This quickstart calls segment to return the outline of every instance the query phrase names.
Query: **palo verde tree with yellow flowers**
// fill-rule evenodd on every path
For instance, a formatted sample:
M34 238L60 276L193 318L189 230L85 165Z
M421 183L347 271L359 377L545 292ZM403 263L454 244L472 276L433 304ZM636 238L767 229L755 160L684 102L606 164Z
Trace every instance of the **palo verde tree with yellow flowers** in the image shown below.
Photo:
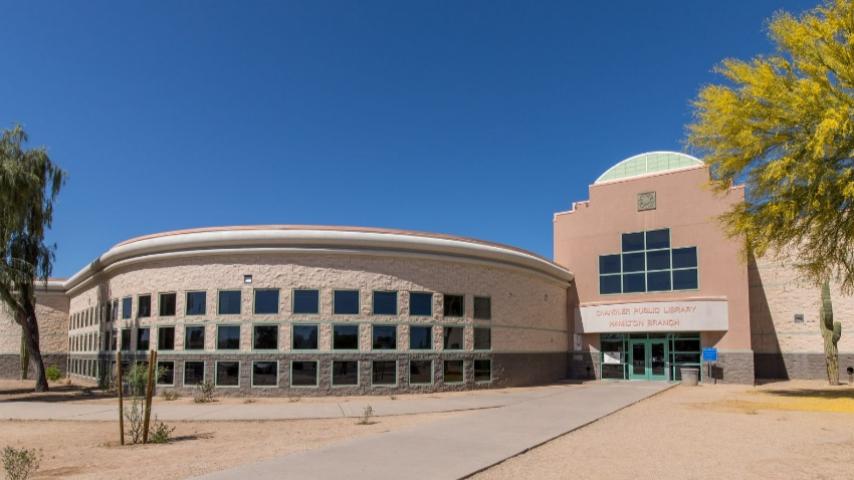
M688 127L688 143L702 155L711 168L713 187L724 191L737 181L746 183L746 199L721 218L730 234L745 237L748 247L758 258L770 252L790 261L808 281L822 287L821 330L824 338L828 377L831 384L838 384L838 363L836 345L841 334L841 324L833 321L828 284L837 281L846 295L854 291L854 3L849 0L828 0L817 7L798 16L785 12L775 13L768 26L770 37L777 46L774 53L749 60L727 59L715 69L727 82L703 87L694 103L694 121Z

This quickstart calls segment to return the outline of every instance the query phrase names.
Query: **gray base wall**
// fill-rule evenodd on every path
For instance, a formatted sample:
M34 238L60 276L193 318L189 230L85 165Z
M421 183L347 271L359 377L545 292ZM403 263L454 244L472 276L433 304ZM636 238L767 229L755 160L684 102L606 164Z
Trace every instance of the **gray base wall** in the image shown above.
M0 378L7 379L20 379L21 370L20 365L20 356L17 354L0 354ZM61 371L63 376L66 374L67 354L44 353L42 355L45 368L55 364ZM28 367L28 378L33 379L33 368L31 364Z
M823 380L827 378L825 357L824 353L754 353L757 379L779 380L794 379L818 379ZM847 382L848 378L847 367L854 369L854 352L840 352L838 355L839 363L840 381Z

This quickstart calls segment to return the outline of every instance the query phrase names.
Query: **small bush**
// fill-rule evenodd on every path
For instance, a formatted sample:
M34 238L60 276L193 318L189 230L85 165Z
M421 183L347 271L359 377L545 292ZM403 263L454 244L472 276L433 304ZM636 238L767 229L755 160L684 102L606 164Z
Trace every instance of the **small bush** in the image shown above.
M53 382L57 381L62 377L60 368L56 365L51 365L46 368L45 374L48 380Z
M149 443L162 444L167 443L175 429L175 426L170 426L160 420L155 416L153 424L150 428L149 435Z
M135 396L144 396L147 384L147 366L141 362L139 363L134 363L124 376L124 379L127 383L130 395Z
M173 390L164 390L162 393L162 397L167 401L173 401L179 398L179 395L177 391Z
M194 397L194 403L209 403L214 401L213 394L214 396L214 389L215 387L212 381L206 380L196 386Z
M2 452L2 461L6 476L10 480L25 480L31 477L39 468L41 457L41 452L34 449L28 449L24 448L18 449L7 445Z
M133 444L141 443L143 438L144 424L144 414L143 401L137 397L133 397L130 408L125 411L125 418L128 423L128 428L126 429L126 433L130 438L130 442Z
M368 425L372 424L371 419L374 413L372 407L369 405L364 408L363 413L359 420L358 425Z

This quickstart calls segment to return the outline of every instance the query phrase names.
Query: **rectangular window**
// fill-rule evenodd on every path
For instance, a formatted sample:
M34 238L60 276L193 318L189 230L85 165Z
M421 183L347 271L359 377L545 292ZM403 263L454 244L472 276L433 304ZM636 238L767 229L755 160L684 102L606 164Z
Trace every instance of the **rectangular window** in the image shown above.
M646 260L647 270L665 270L670 269L670 250L658 250L654 251L646 252Z
M318 347L318 325L306 325L294 324L292 331L292 349L297 350L316 350Z
M137 317L142 318L151 317L151 295L139 295L138 298L138 308Z
M464 380L464 360L445 360L444 363L443 374L444 384L462 383Z
M373 313L376 315L397 315L397 291L373 291Z
M433 384L432 360L411 360L409 364L409 384Z
M395 325L372 325L372 349L377 350L392 350L396 349L396 334L397 330Z
M395 385L397 382L397 368L396 361L372 361L372 385Z
M176 312L176 293L161 293L159 296L159 316L175 316Z
M220 361L216 363L216 369L215 382L216 386L233 387L239 386L239 362L229 361Z
M128 328L122 329L121 334L121 351L129 351L131 348L131 330Z
M358 361L334 361L332 367L332 382L333 386L353 386L359 384L358 371Z
M205 326L185 326L185 339L184 350L204 350L205 346Z
M150 333L149 328L142 328L142 327L137 330L137 351L148 351L150 346Z
M222 315L233 314L240 314L241 310L241 291L238 290L219 291L218 314Z
M169 326L171 327L158 327L158 350L165 351L174 350L175 344L175 327Z
M640 251L644 250L644 232L638 232L636 233L628 233L622 234L622 252Z
M222 350L238 350L240 347L240 325L219 325L217 329L217 349Z
M697 269L675 270L673 272L673 290L683 290L698 289L698 280Z
M253 349L258 350L278 350L278 339L279 329L278 325L255 325L253 332Z
M174 385L174 362L170 361L164 361L162 362L157 362L157 375L158 373L157 382L158 385Z
M184 385L197 385L204 382L204 362L198 361L188 361L184 363Z
M474 318L478 319L491 320L491 297L482 297L474 296Z
M673 269L689 268L693 268L697 267L697 251L696 247L690 247L686 248L681 248L673 249Z
M491 360L487 359L475 359L474 362L474 370L475 382L491 382Z
M132 316L132 297L127 297L122 299L122 319L130 319Z
M191 316L202 315L206 315L206 292L200 291L202 292L188 292L186 295L186 315Z
M599 274L617 274L621 273L621 254L614 254L612 255L604 255L599 257Z
M112 306L111 316L111 320L114 321L118 319L119 309L119 304L118 300L114 300Z
M600 294L633 293L692 289L698 288L697 256L695 247L671 248L670 229L660 229L622 235L622 255L604 255L599 257L599 270Z
M463 338L464 336L464 327L444 327L443 346L444 350L462 350L464 346Z
M462 317L464 312L464 296L460 295L452 295L444 294L444 317Z
M115 331L112 331L109 338L110 338L110 350L112 351L116 351L118 346L118 332L114 330Z
M333 300L333 310L335 314L359 314L359 292L350 290L335 290Z
M430 326L410 326L409 333L410 344L409 346L410 350L429 350L433 348L432 327Z
M252 386L257 387L273 387L278 385L278 363L274 361L257 361L253 363L252 382Z
M410 292L410 316L432 316L432 310L433 294L424 292Z
M254 314L277 314L279 306L279 289L255 289L255 295Z
M658 229L660 230L645 231L645 238L646 242L645 249L650 250L666 249L670 248L670 233L669 229Z
M474 328L474 350L487 350L491 349L491 329L487 328Z
M359 325L333 325L333 349L338 350L358 350L359 346Z
M318 386L318 366L316 361L291 361L291 386Z
M319 311L319 290L310 290L305 289L301 290L293 290L293 314L317 314Z
M622 293L622 279L621 275L617 274L618 275L600 275L600 294L607 294Z
M634 274L623 274L623 293L631 293L642 292L646 291L645 280L645 273L638 273Z

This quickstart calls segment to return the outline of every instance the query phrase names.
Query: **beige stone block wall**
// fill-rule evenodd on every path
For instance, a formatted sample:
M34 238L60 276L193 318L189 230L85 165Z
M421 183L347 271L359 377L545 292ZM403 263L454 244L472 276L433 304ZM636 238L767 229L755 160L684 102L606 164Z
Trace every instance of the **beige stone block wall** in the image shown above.
M37 294L36 313L38 320L39 328L40 348L42 353L66 353L68 345L67 339L68 325L67 320L68 300L63 294L50 292ZM21 329L14 320L11 313L6 305L0 303L0 354L20 354Z

